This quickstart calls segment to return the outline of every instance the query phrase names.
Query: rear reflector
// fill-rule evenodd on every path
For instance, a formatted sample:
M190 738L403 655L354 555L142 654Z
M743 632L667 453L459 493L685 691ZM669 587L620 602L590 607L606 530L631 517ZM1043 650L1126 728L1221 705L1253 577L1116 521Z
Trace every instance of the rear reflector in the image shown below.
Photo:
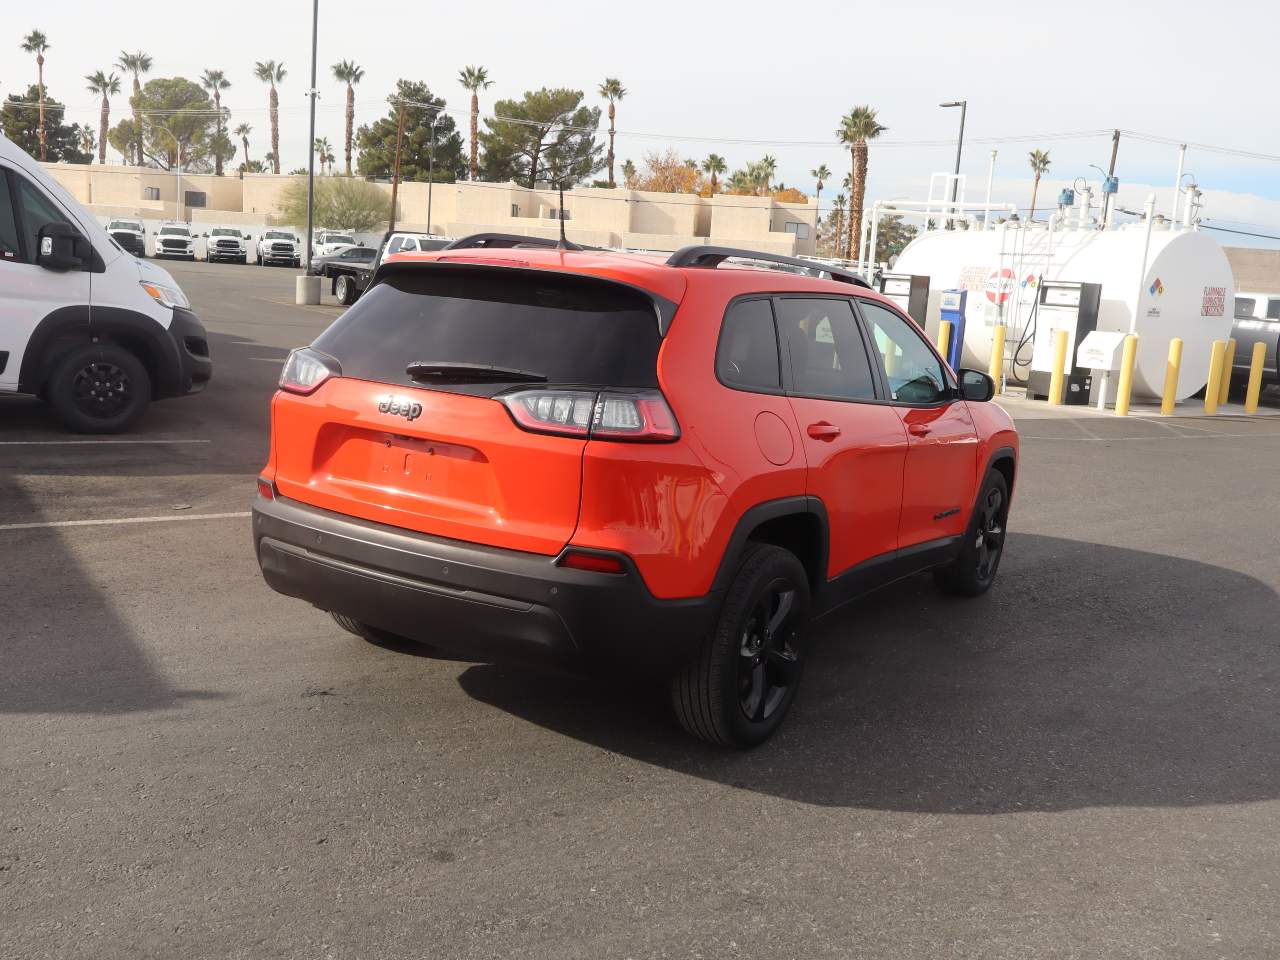
M653 390L626 392L581 390L548 388L515 390L499 397L519 427L530 431L603 440L619 440L645 442L670 442L679 438L679 429L673 413L660 392Z
M569 550L562 554L558 562L559 566L585 571L612 574L623 574L627 571L622 561L615 557Z
M257 480L257 490L259 495L265 499L272 500L276 497L274 483L260 476Z

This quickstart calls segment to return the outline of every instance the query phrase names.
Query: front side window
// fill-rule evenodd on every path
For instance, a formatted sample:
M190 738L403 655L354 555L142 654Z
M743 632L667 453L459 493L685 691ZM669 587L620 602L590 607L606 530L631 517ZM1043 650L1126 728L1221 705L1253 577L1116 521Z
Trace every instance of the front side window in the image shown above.
M873 399L875 395L874 380L866 349L851 304L845 299L830 299L787 297L776 300L779 337L786 345L791 375L791 392L796 395L818 398L845 400Z
M1268 302L1266 316L1267 319L1280 319L1280 299L1270 299Z
M941 363L923 338L913 326L893 311L879 304L863 301L860 306L870 328L892 399L900 402L914 404L934 404L950 397L949 383Z
M781 387L778 346L770 300L765 299L737 301L729 307L723 322L716 357L717 378L728 387L747 391L778 392Z
M0 168L0 261L16 261L21 258L15 214L8 186L7 178L4 171Z
M65 214L46 196L23 177L15 175L18 188L18 198L28 258L35 263L39 245L38 235L42 227L52 222L68 222Z
M1234 314L1236 318L1252 318L1256 304L1255 298L1239 297L1235 298Z

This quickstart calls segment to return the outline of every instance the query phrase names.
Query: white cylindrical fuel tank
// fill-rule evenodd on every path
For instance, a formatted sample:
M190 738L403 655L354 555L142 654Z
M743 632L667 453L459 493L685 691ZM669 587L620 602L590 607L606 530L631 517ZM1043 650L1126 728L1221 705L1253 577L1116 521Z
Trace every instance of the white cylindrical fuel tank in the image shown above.
M1223 249L1210 237L1196 231L1158 227L1151 231L1145 276L1141 276L1147 230L1145 224L1132 224L1108 230L1003 226L988 230L932 231L910 242L895 264L894 272L930 276L930 323L935 323L940 291L947 289L967 289L963 363L984 371L988 367L994 324L1004 323L1010 352L1026 337L1026 343L1018 355L1017 377L1026 378L1040 282L1044 279L1102 284L1097 330L1132 331L1139 335L1133 383L1134 396L1157 397L1162 393L1170 339L1180 337L1185 342L1177 399L1189 398L1207 384L1212 341L1231 336L1234 278Z

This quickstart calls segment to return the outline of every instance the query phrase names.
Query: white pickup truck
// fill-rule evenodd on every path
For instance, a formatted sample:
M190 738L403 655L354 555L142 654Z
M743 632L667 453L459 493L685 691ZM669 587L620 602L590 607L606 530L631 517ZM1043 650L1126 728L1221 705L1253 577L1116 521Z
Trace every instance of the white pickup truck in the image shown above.
M347 248L356 246L356 239L352 234L328 230L320 230L315 233L312 248L312 257L330 256L336 254Z
M258 241L256 259L257 265L283 264L297 267L301 265L301 244L295 234L290 231L281 229L265 229Z
M122 249L140 258L146 258L146 238L144 224L139 220L115 218L110 220L106 228L108 233Z
M219 227L211 229L206 235L206 262L229 261L245 264L248 258L247 243L249 236L236 229Z
M192 261L196 260L195 239L187 225L183 224L165 224L160 227L156 236L154 253L156 257L173 257Z

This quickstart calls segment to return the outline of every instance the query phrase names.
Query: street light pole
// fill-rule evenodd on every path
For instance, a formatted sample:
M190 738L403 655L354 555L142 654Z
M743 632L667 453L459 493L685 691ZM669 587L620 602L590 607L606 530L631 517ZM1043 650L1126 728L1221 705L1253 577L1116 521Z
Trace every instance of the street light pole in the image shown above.
M315 108L316 102L318 15L319 0L313 0L313 22L310 85L308 95L310 103L309 110L310 131L309 136L307 195L306 237L304 275L310 275L313 241L315 146Z
M153 121L153 127L162 130L170 136L175 145L176 163L175 167L176 177L176 219L181 223L183 219L182 214L183 202L181 186L181 154L182 146L175 134L168 127Z
M967 100L942 103L938 106L945 108L959 107L961 112L953 179L950 199L953 204L957 201L958 181L960 170L964 131L967 106Z

